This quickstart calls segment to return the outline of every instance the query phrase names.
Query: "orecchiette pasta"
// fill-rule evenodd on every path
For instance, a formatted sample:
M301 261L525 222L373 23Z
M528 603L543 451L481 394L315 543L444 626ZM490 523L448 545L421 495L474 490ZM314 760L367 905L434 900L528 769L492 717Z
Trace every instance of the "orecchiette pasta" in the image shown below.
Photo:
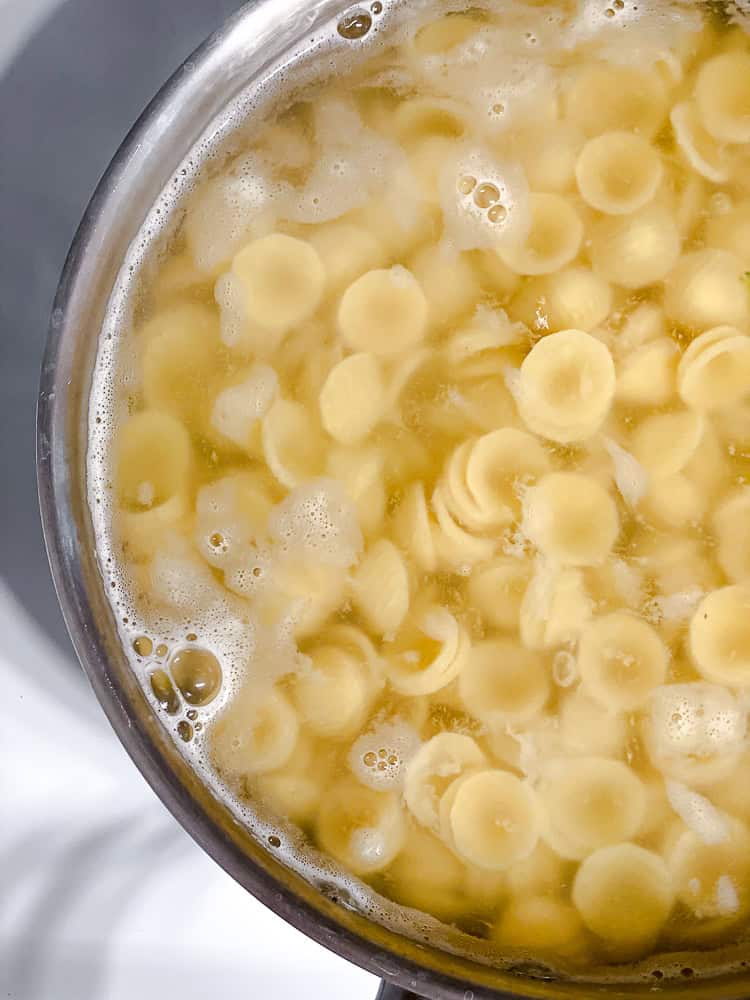
M579 688L564 697L560 705L560 735L562 746L567 753L599 755L610 757L619 757L625 748L627 733L625 718L622 713L603 706Z
M438 804L447 787L465 772L475 770L486 765L486 756L471 737L456 733L444 732L438 734L422 745L407 766L404 782L404 795L407 807L420 824L437 831L439 825Z
M687 405L699 411L707 411L736 404L750 393L750 337L735 327L729 326L720 326L705 332L692 341L681 358L677 372L678 388L680 396Z
M336 291L351 284L364 273L382 266L386 257L386 253L375 235L364 227L343 221L334 221L318 228L310 235L310 242L317 252L323 264L328 290Z
M583 224L573 205L562 196L555 194L537 194L530 195L530 229L523 244L519 246L500 247L497 252L501 258L513 271L523 275L539 275L554 272L568 264L578 255L583 237Z
M592 207L607 214L618 215L630 214L648 203L654 196L661 182L663 170L658 153L645 139L629 132L617 131L605 133L588 141L580 153L576 163L576 177L579 191L586 202Z
M572 566L593 566L603 563L611 550L619 533L619 520L616 505L611 495L593 478L576 473L562 472L545 475L536 485L529 488L524 499L523 531L541 552L554 562Z
M383 475L384 457L378 448L351 449L345 447L329 451L326 473L343 484L349 497L355 506L359 525L366 536L373 535L382 524L386 510L386 496Z
M446 609L435 606L423 613L413 626L402 630L402 634L397 636L392 649L386 652L386 672L391 686L401 694L410 695L428 694L440 690L457 677L468 660L471 642L462 627Z
M408 488L394 516L393 524L396 540L405 552L412 557L417 567L424 572L433 572L437 565L437 556L433 531L422 482L415 482Z
M220 391L214 400L211 412L211 427L233 444L244 450L250 449L252 434L270 408L278 391L278 379L274 370L268 365L259 364L254 366L242 381L228 386Z
M352 444L362 441L372 430L383 416L385 408L385 393L381 371L377 358L372 353L357 353L349 356L331 369L321 391L320 398L320 410L323 427L336 440L345 444Z
M552 648L575 641L591 615L592 603L586 592L581 571L576 569L562 568L547 560L541 560L524 594L519 613L519 629L522 642L527 648L540 650Z
M750 296L743 278L744 270L741 260L725 250L706 249L694 251L683 256L671 272L665 286L664 306L667 315L682 326L694 330L704 330L725 324L739 326L745 324L750 316Z
M266 463L280 484L288 488L293 488L319 474L323 464L323 447L322 438L308 409L302 403L277 398L262 420L262 446Z
M663 280L674 267L678 260L681 246L681 238L674 219L664 207L658 204L649 205L630 215L601 219L593 228L591 240L591 259L594 270L609 281L629 289L636 289Z
M317 251L306 241L280 234L273 234L251 242L234 257L232 270L242 283L245 293L245 309L250 320L269 330L285 330L311 316L322 298L326 278L323 264Z
M707 131L721 142L736 143L750 142L750 56L746 52L736 51L718 55L703 64L697 76L695 86L695 98L702 122Z
M393 356L404 352L420 343L426 331L428 307L424 293L413 275L403 267L395 267L388 270L370 270L349 286L341 299L338 315L339 328L347 345L356 351L370 351L380 356Z
M706 131L694 102L686 101L675 105L670 113L670 120L677 144L689 165L703 177L714 183L723 183L729 180L731 172L730 156L727 148Z
M407 834L403 811L394 792L378 792L353 782L338 782L323 798L318 815L317 836L324 849L357 875L377 872L389 866L402 848Z
M676 369L679 356L679 350L675 342L669 337L658 337L628 354L618 368L616 394L617 399L626 405L637 406L660 406L668 402L674 393L676 382Z
M573 265L540 278L530 279L514 302L514 306L529 327L545 334L573 328L589 332L604 322L612 309L612 290L606 280L586 267Z
M707 245L718 249L722 249L731 253L741 260L745 266L750 265L750 203L744 202L735 205L730 202L729 210L712 216L707 220L705 235Z
M669 652L656 631L649 625L629 612L618 611L591 621L583 630L578 648L578 668L586 691L602 705L615 711L628 711L636 709L645 703L652 689L664 682L669 659Z
M623 130L651 137L658 131L666 112L666 94L664 84L657 74L610 63L595 63L579 71L564 96L564 110L567 119L580 126L587 135L594 136L609 130Z
M361 728L368 701L368 679L357 658L334 646L324 646L315 649L308 654L312 662L312 668L298 676L294 690L294 698L301 716L314 731L322 736L341 737L355 733Z
M664 478L673 476L682 471L695 453L701 441L704 431L704 423L700 415L686 410L650 416L637 425L631 440L631 450L638 462L655 478Z
M545 807L542 835L561 856L573 859L582 859L598 848L632 839L637 835L645 816L646 796L641 780L624 763L603 757L578 757L552 762L545 767L539 793Z
M271 772L284 765L294 751L299 729L297 714L287 698L277 689L258 689L254 686L246 686L234 699L217 720L212 730L212 754L218 770L230 780L239 780L245 776Z
M521 365L518 393L518 406L524 421L532 431L563 443L586 439L597 431L609 412L615 390L615 368L609 351L603 343L587 333L577 330L565 330L543 338L534 346Z
M510 630L518 627L521 605L531 574L530 570L526 564L510 557L501 557L477 569L472 574L468 583L468 593L471 604L479 610L485 623L494 628Z
M750 907L750 832L744 824L735 818L726 817L727 832L724 841L707 843L696 831L688 829L680 835L666 858L679 900L701 919L716 917L732 920L742 917Z
M540 895L514 899L504 911L493 932L493 939L505 948L516 948L541 954L548 953L570 959L579 959L585 951L582 939L582 923L575 909L569 904L546 895Z
M409 607L410 585L408 569L402 555L393 543L385 539L380 539L366 552L353 577L352 590L355 605L371 629L378 634L394 633L404 620Z
M192 449L189 435L183 424L167 413L145 410L127 419L117 434L115 465L116 470L115 483L118 504L123 508L136 512L150 511L167 503L180 495L187 485L192 461Z
M448 817L452 845L460 856L480 868L492 871L501 871L509 868L517 861L529 856L535 848L539 837L540 809L533 792L529 786L510 773L497 770L485 770L459 779Z
M690 621L689 638L690 653L698 669L707 680L736 687L750 687L750 587L745 583L726 586L709 593L697 607Z
M411 269L428 302L428 319L431 326L440 327L454 323L471 311L478 297L478 282L466 254L460 254L443 246L439 245L421 249L411 262Z
M549 695L549 682L543 660L536 654L520 647L511 639L492 639L474 645L458 679L460 697L472 715L494 728L508 724L514 725L526 722L541 711Z
M716 543L717 558L722 569L732 582L740 583L750 578L750 491L744 489L729 497L716 509L712 521L712 526Z
M573 883L572 900L587 927L619 958L636 958L652 946L671 912L674 902L674 892L669 871L660 856L632 843L624 843L600 848L583 861Z

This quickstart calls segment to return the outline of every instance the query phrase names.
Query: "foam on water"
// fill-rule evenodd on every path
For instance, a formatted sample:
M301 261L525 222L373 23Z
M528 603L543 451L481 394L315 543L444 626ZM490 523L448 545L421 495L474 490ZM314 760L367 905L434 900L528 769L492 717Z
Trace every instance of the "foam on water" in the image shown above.
M186 236L199 267L208 277L248 239L268 233L281 217L304 222L334 218L378 190L397 200L387 178L406 175L401 150L365 127L351 104L321 102L314 118L313 147L277 134L272 161L294 171L314 157L315 166L301 191L285 180L275 180L261 152L235 155L271 110L288 105L306 88L331 75L358 74L363 56L386 53L391 42L410 43L427 22L439 14L465 9L463 2L377 0L364 18L360 6L338 17L312 33L249 86L220 114L173 173L130 248L113 289L93 375L89 414L88 493L103 580L116 617L122 643L151 706L201 780L216 790L234 816L289 867L301 873L325 895L408 936L490 964L499 962L495 948L419 912L395 906L315 850L300 832L242 800L218 780L209 762L205 734L253 665L262 664L268 681L307 662L294 641L292 618L270 624L252 618L248 603L222 588L207 565L176 539L166 539L145 580L131 578L122 570L112 527L111 457L114 427L127 415L127 392L137 386L136 367L125 336L132 324L140 282L169 241L188 204L192 206ZM647 4L642 0L615 0L611 10L605 0L585 0L579 21L555 9L508 1L496 4L509 27L504 40L485 32L448 52L415 56L409 65L381 65L378 83L406 92L422 78L444 81L485 113L488 136L500 134L523 112L531 81L545 85L544 57L548 44L563 50L583 40L605 41L607 59L628 58L622 29L637 32L638 48L662 51L693 24L694 12L682 4ZM479 146L467 147L440 188L451 240L456 248L484 247L504 238L522 241L528 221L524 175L499 155ZM275 543L283 553L302 552L337 566L350 566L362 547L359 529L336 485L320 480L291 494L272 515ZM398 787L404 765L419 742L408 725L393 721L364 734L352 749L351 767L364 783L377 787ZM224 682L216 697L201 709L200 721L187 722L175 691L164 688L167 659L194 643L220 664ZM745 715L736 706L708 700L714 707L699 735L678 729L676 744L710 752L744 735ZM502 42L513 57L507 78L489 75L477 91L467 93L469 72L491 45ZM587 979L652 979L685 975L685 964L651 960L626 972L590 972ZM229 284L218 289L227 344L238 336L241 305ZM236 581L235 591L248 594L273 569L271 550L257 553L261 573ZM265 403L266 378L246 417L253 419ZM148 611L141 613L135 598L144 588L153 594ZM331 134L333 147L321 158L315 148ZM723 886L724 905L731 910L733 887ZM379 845L364 838L362 852L377 851ZM512 965L522 973L525 964L516 957ZM561 663L559 684L568 679ZM348 124L342 141L342 117Z

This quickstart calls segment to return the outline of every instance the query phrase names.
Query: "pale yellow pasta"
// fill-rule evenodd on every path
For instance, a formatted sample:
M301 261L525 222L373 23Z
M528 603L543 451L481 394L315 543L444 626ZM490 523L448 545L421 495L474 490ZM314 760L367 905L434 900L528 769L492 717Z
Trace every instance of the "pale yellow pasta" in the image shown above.
M406 826L402 809L395 794L391 792L378 792L352 781L335 783L323 798L318 814L316 831L319 842L326 851L356 874L369 874L388 867L403 847L406 835Z
M525 723L540 713L548 698L550 687L544 662L539 655L524 649L511 639L488 639L473 646L467 661L458 678L459 695L471 714L492 728Z
M410 170L420 197L426 202L439 205L441 198L441 189L446 172L450 170L455 162L460 147L454 139L443 135L435 134L420 137L405 143Z
M532 853L524 859L517 861L507 873L507 885L511 892L518 896L554 896L566 879L568 864L541 839Z
M546 895L537 895L514 899L503 912L499 921L493 930L493 939L504 948L513 948L536 954L546 954L580 960L585 954L585 946L582 939L583 927L580 917L571 905Z
M594 270L609 281L629 289L644 287L663 280L675 266L680 255L681 238L674 219L667 209L658 204L649 205L630 215L605 218L594 224L591 234L591 259Z
M483 566L477 567L471 575L468 582L468 594L470 602L481 614L484 622L490 627L507 630L518 628L521 604L531 575L529 567L525 563L511 557L500 557Z
M317 251L306 241L281 234L273 234L250 243L233 258L232 270L242 283L245 293L245 306L248 318L262 327L271 330L285 330L309 318L320 303L325 287L325 269Z
M609 757L618 757L622 755L627 737L627 727L623 713L603 706L579 688L562 698L559 709L559 727L562 746L567 753L598 755Z
M744 488L729 497L716 509L712 519L712 527L716 543L717 559L722 569L731 581L738 583L750 579L750 490Z
M538 193L530 195L530 229L523 244L511 247L500 247L497 251L504 263L517 273L524 275L542 275L556 271L573 261L578 255L583 237L583 223L572 203L562 196L551 193Z
M213 401L210 418L212 427L231 443L244 450L251 450L252 435L259 427L259 422L269 410L278 392L278 379L274 370L269 365L257 364L252 367L243 380L230 385L221 390Z
M572 265L545 276L529 280L514 301L514 307L529 327L545 334L573 328L589 332L603 323L612 310L612 289L605 279L588 268L578 265Z
M549 469L550 461L545 449L533 436L523 431L505 427L478 438L467 451L465 462L465 487L478 512L480 523L485 526L498 527L509 523L517 518L520 513L519 491L533 483Z
M662 180L663 169L659 154L646 139L626 131L614 131L604 133L588 141L581 151L576 162L576 177L579 191L586 202L595 209L608 214L623 215L632 213L652 200Z
M656 524L665 528L678 528L686 524L694 526L702 520L706 510L706 498L700 486L684 475L679 473L668 477L652 479L641 507L644 514Z
M578 71L564 97L563 105L566 118L580 127L587 135L594 136L609 130L631 131L649 138L657 132L666 114L666 92L663 82L656 73L609 63L594 63Z
M440 136L451 139L459 138L466 129L466 121L467 107L458 101L443 98L413 97L399 103L393 115L392 122L395 131L400 140L408 142L431 136Z
M565 330L548 336L537 342L521 365L518 392L518 402L520 413L530 430L562 443L586 439L597 431L608 414L615 392L615 368L609 351L603 343L585 332L577 330Z
M408 831L405 845L388 869L388 879L393 881L394 898L401 904L435 916L443 921L452 922L465 908L465 897L463 891L465 868L456 856L432 833L417 827Z
M629 444L633 454L639 463L655 478L664 478L673 476L682 471L695 453L701 441L704 431L704 422L700 415L688 410L683 410L648 416L636 426Z
M394 533L396 540L403 550L412 558L419 569L426 572L433 572L437 565L437 556L433 531L423 485L420 481L410 485L396 511L393 521Z
M674 106L669 115L676 141L687 163L701 176L714 183L724 183L729 180L731 173L731 163L730 154L726 146L718 141L705 129L699 112L694 102L684 101Z
M385 649L385 668L390 685L401 694L413 696L433 693L442 689L459 675L468 660L470 649L470 640L462 627L445 608L434 606L423 612L415 624L396 637L392 650Z
M561 193L571 188L575 181L575 163L584 139L580 131L576 126L566 122L548 122L541 128L537 126L519 130L518 135L514 136L526 174L530 188L535 191Z
M593 566L603 563L611 551L619 532L619 519L614 499L595 479L578 473L560 472L547 475L527 491L524 501L523 530L536 547L552 561L571 566Z
M750 203L746 202L735 204L729 203L727 211L714 215L706 221L705 238L708 246L728 251L741 260L746 267L750 265Z
M625 359L629 353L650 342L659 338L664 338L668 335L662 308L654 302L647 301L638 303L626 316L617 338L617 346L619 351Z
M466 254L459 253L442 245L428 246L419 251L411 261L410 268L426 297L428 319L431 326L440 327L455 323L472 310L479 296L478 280Z
M560 567L547 560L541 560L529 583L520 606L518 626L522 643L529 649L542 650L554 648L576 640L585 624L591 616L593 604L585 590L583 575L580 570Z
M616 393L617 399L629 406L660 406L668 402L674 394L676 386L676 370L679 357L679 350L675 342L669 337L659 337L627 354L618 367Z
M582 859L599 848L636 838L644 819L646 806L646 795L642 782L625 763L604 757L586 756L553 761L544 766L542 783L537 789L545 807L542 836L563 858Z
M750 296L744 279L744 267L739 259L725 250L706 249L691 252L684 255L671 272L665 286L664 306L667 316L679 324L691 330L704 330L723 325L743 326L750 317Z
M278 397L262 420L262 446L266 463L280 484L288 488L293 488L319 474L323 465L323 439L310 412L303 404Z
M246 776L271 772L283 766L293 753L299 733L299 724L297 714L286 696L276 689L247 685L237 694L212 727L211 739L212 757L220 773L229 780L236 781Z
M697 607L690 621L689 642L690 653L697 668L706 679L717 683L742 688L750 686L750 587L746 582L723 587L708 594Z
M601 848L584 860L575 877L572 892L572 901L586 925L616 957L623 959L639 957L653 946L673 907L675 896L670 873L660 856L631 842Z
M701 919L720 917L726 920L737 920L750 910L750 830L740 821L728 815L725 819L727 830L726 839L719 843L706 843L694 830L685 830L678 838L667 855L667 862L679 900Z
M312 662L311 668L300 674L294 686L294 699L300 715L313 731L324 737L337 738L353 735L361 728L368 705L368 677L356 657L335 646L322 646L311 650L308 654Z
M455 570L488 560L494 555L498 544L496 539L472 534L463 528L448 506L442 484L438 484L431 498L431 503L437 522L433 535L438 564L442 568Z
M401 266L387 270L379 269L368 271L349 286L341 299L338 314L338 323L343 339L349 347L356 351L370 351L380 356L398 355L419 344L426 331L428 307L424 293L413 275Z
M695 98L702 122L707 131L721 142L744 143L750 141L750 53L735 50L716 56L702 64L697 76L695 86Z
M118 520L117 535L124 555L135 563L145 562L152 558L163 544L165 538L176 532L181 533L189 529L190 514L189 493L182 492L176 494L170 499L154 507L137 510L122 508L118 511Z
M615 711L631 711L645 704L651 691L664 681L669 661L669 652L655 629L629 612L617 611L591 621L583 630L578 649L578 666L585 691L602 705Z
M355 572L352 581L352 597L356 607L370 628L380 635L395 632L403 621L409 608L410 586L408 569L402 555L393 543L386 539L379 539L366 552Z
M341 220L337 220L315 228L310 235L310 242L319 255L325 271L327 290L336 292L349 285L367 271L383 266L388 256L376 236L365 227Z
M265 595L268 613L283 614L285 607L295 637L299 639L309 636L316 632L346 597L346 581L338 568L309 561L290 560L275 564L271 571L275 591ZM229 573L224 576L229 587L242 595L247 572L235 583ZM249 585L244 587L246 597L252 594L252 581Z
M195 503L196 525L195 538L198 551L208 563L218 569L226 570L243 561L251 562L253 554L247 544L264 538L274 497L267 481L262 476L246 471L225 476L201 488L197 493Z
M319 400L322 426L337 441L344 444L356 444L366 438L384 415L385 405L385 392L379 362L374 354L362 352L350 355L331 369L322 388Z
M734 405L750 394L750 337L736 327L720 326L707 331L691 342L680 360L677 372L678 388L681 397L688 406L703 412Z
M115 489L119 506L137 513L154 510L179 497L188 485L192 461L192 448L189 435L183 424L167 413L145 410L128 418L118 431L116 442L115 465Z
M460 856L480 868L490 871L502 871L509 868L517 861L529 856L535 848L539 836L540 810L533 792L529 786L510 773L497 770L486 770L461 778L448 817L452 845Z
M343 447L329 451L327 462L327 474L343 484L347 494L355 506L359 524L364 534L368 536L373 535L382 525L386 511L386 496L383 475L384 458L379 449L371 447L367 448L353 448Z
M456 733L442 732L433 737L421 746L407 766L404 782L404 796L407 807L420 824L437 832L439 825L438 805L443 794L449 785L467 771L473 771L486 765L486 757L472 737Z

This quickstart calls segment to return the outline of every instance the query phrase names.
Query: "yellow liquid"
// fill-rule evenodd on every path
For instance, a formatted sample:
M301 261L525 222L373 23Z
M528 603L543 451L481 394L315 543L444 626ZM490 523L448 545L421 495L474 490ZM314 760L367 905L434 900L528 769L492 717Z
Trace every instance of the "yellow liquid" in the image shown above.
M750 504L744 492L750 451L750 172L746 132L750 126L750 46L744 33L688 15L671 22L619 0L585 15L539 7L418 17L344 81L330 82L261 126L241 154L195 193L180 231L144 289L141 317L130 337L137 375L114 445L118 551L146 619L211 623L238 638L231 662L219 663L191 627L186 650L158 644L154 696L173 714L181 690L190 705L222 704L206 735L214 768L229 789L299 825L314 844L385 896L491 942L497 956L520 955L577 973L672 950L713 948L742 936L750 909L750 799L744 791L746 691L750 685ZM242 680L216 700L223 674ZM156 643L143 636L136 651L147 659ZM179 722L179 738L192 740L193 726Z

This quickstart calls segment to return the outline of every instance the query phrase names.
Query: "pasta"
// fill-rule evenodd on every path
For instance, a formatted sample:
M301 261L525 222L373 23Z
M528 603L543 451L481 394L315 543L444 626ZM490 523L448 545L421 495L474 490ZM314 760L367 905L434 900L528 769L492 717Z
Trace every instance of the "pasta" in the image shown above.
M574 122L588 135L595 136L610 130L622 130L650 137L654 135L662 123L666 110L666 97L664 85L657 74L619 65L594 63L582 68L575 76L571 85L564 96L564 110L567 120Z
M653 688L664 682L669 658L668 650L653 628L629 612L619 611L593 620L583 629L578 651L578 668L586 691L602 705L615 711L630 711L644 704Z
M707 331L694 339L681 357L677 373L679 393L685 404L701 412L730 406L741 401L750 391L750 338L735 327L721 326Z
M465 772L471 772L486 765L486 757L473 739L462 734L443 732L435 736L420 747L407 767L404 784L404 795L407 807L420 824L437 832L439 826L438 804L447 787Z
M631 449L638 462L646 468L651 476L658 478L674 476L682 471L696 452L704 434L704 424L700 415L685 410L650 416L637 425L631 440Z
M507 630L515 629L519 624L521 604L530 578L530 571L526 565L510 557L500 557L476 569L469 579L468 587L469 597L473 606L479 610L485 623L490 627Z
M503 946L541 953L548 953L573 959L580 958L582 950L582 926L580 918L573 907L568 904L545 895L514 899L504 911L500 920L493 932L494 939Z
M591 258L594 271L610 282L628 289L637 289L663 280L677 264L681 247L681 237L675 221L666 208L655 202L629 215L606 218L595 224L591 238Z
M424 612L413 628L408 628L396 638L387 656L386 671L391 686L401 694L412 695L429 694L442 689L458 675L468 659L470 646L469 640L463 629L452 615L442 607L433 607Z
M563 699L560 708L560 738L563 749L570 754L599 755L605 757L620 757L625 747L627 732L624 714L603 706L578 688Z
M382 417L385 405L383 381L376 356L369 353L357 353L349 356L331 370L321 391L320 400L321 421L325 430L336 440L345 444L355 444L365 439Z
M420 481L411 485L398 508L394 518L394 530L396 539L404 551L410 555L419 569L426 572L433 572L437 565L437 557L434 535L424 491L424 486Z
M577 330L565 330L545 337L534 346L521 365L518 393L519 410L528 428L555 441L566 443L588 438L598 430L608 413L615 391L615 369L610 353L603 343L585 332Z
M714 183L723 183L729 180L731 173L731 163L727 148L706 131L697 108L693 102L686 101L674 106L670 114L671 125L678 145L688 164L701 176Z
M747 617L750 606L750 587L741 583L731 585L715 590L706 596L697 607L690 621L689 636L689 647L692 658L700 672L707 680L736 687L750 686L750 622Z
M675 901L669 870L658 855L632 843L623 843L600 848L584 860L575 877L572 893L573 902L586 926L604 942L608 949L619 958L634 958L640 956L652 946L669 915Z
M529 327L545 333L553 333L568 329L591 331L605 321L612 309L612 291L610 286L601 276L582 266L573 265L527 282L522 292L515 300L515 306Z
M717 559L723 571L732 582L740 583L750 577L750 493L745 488L728 498L717 508L714 514L712 524L717 547Z
M312 661L312 669L298 678L294 690L294 697L298 710L313 731L323 736L338 738L355 733L361 728L366 713L368 698L368 688L366 675L355 657L336 647L330 646L317 648L309 654Z
M641 208L652 200L661 182L663 173L662 164L657 152L645 139L626 131L608 132L589 140L583 148L576 162L576 177L579 190L585 201L593 208L610 215L627 215Z
M485 770L459 779L448 818L452 842L459 855L479 868L491 871L502 871L531 854L538 840L539 822L539 807L530 788L510 773L496 770Z
M561 195L536 193L530 196L531 219L529 232L524 243L519 246L498 248L498 253L505 264L518 274L527 275L549 274L568 264L577 257L583 237L583 224L572 204Z
M744 824L735 819L727 817L727 834L720 843L708 843L693 830L685 830L678 838L669 853L667 860L679 900L701 919L718 917L727 920L737 920L745 914L750 906L750 832ZM722 883L728 888L722 893Z
M425 333L428 310L425 295L413 275L403 267L394 267L389 270L375 269L367 272L349 286L341 299L338 315L338 323L346 344L355 351L370 351L384 357L396 355L419 344Z
M406 827L396 796L391 792L376 792L353 781L336 784L323 799L318 816L317 835L323 848L357 874L372 873L387 867L398 854L404 844Z
M128 419L118 433L116 459L116 492L119 505L129 511L142 512L163 506L178 497L188 484L192 460L191 442L183 424L168 414L145 410Z
M695 100L704 127L718 141L732 143L744 143L750 141L750 57L747 53L737 51L718 55L703 64L697 76L695 86Z
M646 794L641 782L624 763L603 757L578 757L551 763L545 771L540 793L546 806L543 835L550 845L563 857L582 859L598 848L630 840L636 836L643 822L646 806Z
M212 735L212 754L217 767L230 780L238 780L246 776L271 772L284 765L294 751L299 732L298 716L287 698L276 689L260 690L247 688L225 710L215 724Z
M578 569L560 568L547 560L541 561L524 594L519 611L519 629L522 642L529 649L541 650L553 648L576 641L584 625L591 616L592 603L586 592L582 574Z
M459 695L470 713L493 728L506 724L515 725L526 722L538 714L546 703L549 693L547 674L541 657L522 649L509 639L484 640L474 646L458 678Z
M616 391L616 398L628 406L661 406L667 403L674 394L676 386L676 370L680 352L674 341L668 337L658 337L630 353L618 369Z
M727 251L715 249L704 249L685 254L672 271L665 286L664 306L667 315L676 322L692 330L704 330L723 325L741 326L746 323L750 314L750 301L747 290L742 280L744 271L741 261Z
M325 284L325 271L318 252L306 241L279 234L273 234L251 242L233 258L232 270L241 283L245 294L245 311L250 320L269 330L286 330L310 317L320 302Z
M243 380L222 390L214 400L211 411L211 426L223 437L239 448L245 450L251 450L253 433L274 402L278 391L278 379L274 370L266 365L255 365Z
M316 432L315 423L306 407L300 403L278 398L267 412L262 423L262 445L264 457L269 468L282 486L293 488L319 473L322 469L323 457L322 441Z
M610 495L595 479L575 473L550 473L528 490L524 502L523 528L527 536L544 555L555 562L572 566L591 566L603 563L613 546L619 532L619 520L615 503Z
M389 540L381 539L368 550L358 567L352 581L353 600L371 629L380 634L394 633L403 622L409 607L410 582L407 567L397 548Z
M338 220L326 224L316 229L310 236L310 243L317 253L322 263L326 278L326 286L329 291L337 291L351 284L364 273L383 266L387 256L377 237L365 227Z

